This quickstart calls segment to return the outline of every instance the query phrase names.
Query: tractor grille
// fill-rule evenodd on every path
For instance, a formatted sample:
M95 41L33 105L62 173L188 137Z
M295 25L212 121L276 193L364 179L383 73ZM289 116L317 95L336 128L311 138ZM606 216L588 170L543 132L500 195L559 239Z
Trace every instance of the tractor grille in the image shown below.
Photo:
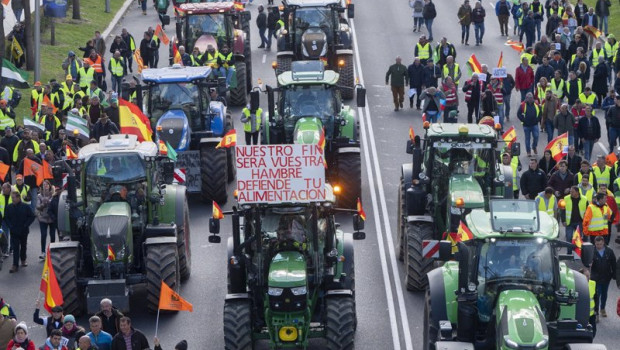
M179 145L181 141L183 134L184 120L176 118L170 118L159 121L159 124L162 128L162 130L158 132L159 139L168 142L172 147L176 149Z
M275 312L289 312L300 311L305 309L307 304L307 296L305 295L295 296L292 292L290 288L284 288L282 295L277 297L269 296L270 309Z

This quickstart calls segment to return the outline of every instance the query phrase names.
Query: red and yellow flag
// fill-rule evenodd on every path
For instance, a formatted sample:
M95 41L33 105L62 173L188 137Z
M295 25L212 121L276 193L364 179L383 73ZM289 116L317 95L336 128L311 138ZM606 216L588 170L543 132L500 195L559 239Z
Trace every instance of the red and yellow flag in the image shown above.
M168 149L165 142L164 141L160 139L159 142L159 151L160 155L166 156L168 153Z
M136 135L139 142L148 141L152 141L152 136L153 132L151 128L151 124L149 119L142 112L137 106L121 98L119 101L119 115L120 123L119 127L121 133Z
M78 159L78 155L73 151L69 145L66 145L66 159L70 160L73 159Z
M45 299L44 304L45 309L51 314L53 307L62 305L64 302L61 290L60 288L52 265L49 246L48 246L45 259L40 286L40 290L44 295Z
M212 215L213 219L223 219L224 217L224 215L221 209L218 204L214 201L213 200L212 207Z
M473 239L473 235L469 228L467 226L463 221L460 221L460 222L457 233L457 237L459 241L464 241L468 240Z
M505 45L508 46L517 51L520 53L525 49L523 43L519 41L511 40L509 40L505 42Z
M178 50L178 48L176 42L172 44L173 58L173 63L183 65L182 58Z
M558 162L565 156L567 155L569 143L568 142L568 134L567 132L561 135L560 135L555 138L546 146L545 150L550 150L553 158Z
M513 142L516 141L517 136L516 131L514 126L512 126L502 134L502 138L506 143L508 148L509 147L510 147Z
M186 311L193 312L193 305L184 299L177 293L173 291L162 279L160 291L159 309L164 310L182 311Z
M497 65L497 68L502 68L503 66L503 50L502 52L501 50L500 55Z
M9 172L10 170L10 166L0 162L0 179L3 183L5 180L6 176Z
M236 141L237 137L235 129L232 129L224 135L222 139L215 148L228 148L236 146Z
M414 142L415 136L415 134L412 126L410 126L409 131L409 137L412 142Z
M581 257L582 251L582 242L583 244L580 231L578 226L574 231L571 244L572 243L575 247L573 251L578 257Z
M111 245L109 243L107 246L107 260L110 261L114 261L116 260L116 256L114 251Z
M144 64L143 60L141 56L140 49L136 49L133 55L137 65L138 69L138 73L141 73L144 68L147 68Z
M234 7L236 10L240 10L240 11L244 10L245 7L243 3L238 1L234 1Z
M53 173L51 164L45 160L43 160L42 163L43 163L42 167L43 177L45 179L53 179Z
M602 35L602 33L598 28L591 26L587 25L583 27L584 31L585 32L589 35L597 39Z
M154 32L154 34L160 38L162 43L165 45L169 45L170 40L163 29L160 24L158 24Z
M366 215L364 210L363 209L361 201L359 197L357 199L357 211L359 216L362 220L366 221Z
M28 158L24 158L23 171L23 175L26 176L35 176L36 180L37 186L41 186L42 183L44 179L43 167L38 163Z
M480 73L482 69L480 63L474 53L469 58L467 62L468 65L473 73Z
M327 169L327 163L325 155L325 148L326 144L325 133L325 129L323 128L322 127L318 143L318 145L323 153L322 157L324 168Z

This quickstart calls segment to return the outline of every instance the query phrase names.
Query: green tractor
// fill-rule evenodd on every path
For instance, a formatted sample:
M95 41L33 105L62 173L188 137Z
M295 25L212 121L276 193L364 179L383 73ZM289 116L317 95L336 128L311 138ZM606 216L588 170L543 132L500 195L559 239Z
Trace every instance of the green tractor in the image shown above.
M535 201L502 199L490 201L489 210L474 209L468 214L461 210L471 238L464 238L451 241L425 241L425 257L435 256L446 263L428 273L429 286L426 293L424 313L423 349L450 350L522 349L543 350L606 350L605 345L593 344L593 333L590 323L590 297L587 277L569 268L566 262L574 259L573 255L557 255L560 248L576 248L572 244L558 238L559 226L556 220L545 212L538 211ZM593 259L594 247L591 243L582 243L581 259L587 267Z
M158 146L153 142L138 142L136 135L112 135L100 138L100 142L85 146L78 152L78 159L58 162L53 169L56 183L61 184L63 178L67 178L67 190L60 197L58 208L58 227L61 237L69 239L50 244L51 259L64 299L63 307L67 314L93 314L99 310L99 303L102 298L109 298L119 310L129 311L129 287L136 285L146 285L146 307L151 313L158 310L160 291L162 281L175 290L179 290L181 281L189 278L191 270L190 230L188 205L184 186L171 185L175 163L168 159L158 156Z
M398 225L399 259L405 263L405 281L408 290L419 291L425 290L428 284L426 275L433 267L433 261L422 257L422 241L427 240L440 240L445 233L456 232L459 225L460 208L457 207L457 198L463 201L466 212L476 208L488 208L488 198L501 198L513 192L505 190L505 180L498 163L499 155L496 150L498 143L502 142L493 128L484 124L471 124L425 123L426 132L423 140L417 135L414 140L408 140L407 153L412 154L412 163L402 164L398 200ZM513 143L513 155L518 155L520 144Z
M327 179L338 195L338 207L355 209L357 198L361 198L361 165L359 127L359 122L354 110L343 103L337 83L340 75L333 70L324 70L324 65L319 61L297 61L292 64L291 70L278 75L278 88L266 87L268 98L268 113L263 119L262 144L318 144L324 134L327 167L326 172ZM365 88L357 87L358 107L365 107ZM278 93L277 106L275 100L275 92Z
M256 340L268 340L271 348L308 348L309 338L324 338L326 342L325 349L353 349L357 323L355 301L354 240L364 239L363 221L354 213L354 234L344 233L335 221L334 213L340 211L351 212L351 210L334 208L335 199L331 187L327 185L327 200L323 202L278 204L261 204L243 205L239 208L234 207L228 214L232 217L232 236L228 240L228 292L224 306L224 328L225 350L240 350L253 349ZM219 242L219 220L211 219L210 230L214 235L209 237L210 242Z

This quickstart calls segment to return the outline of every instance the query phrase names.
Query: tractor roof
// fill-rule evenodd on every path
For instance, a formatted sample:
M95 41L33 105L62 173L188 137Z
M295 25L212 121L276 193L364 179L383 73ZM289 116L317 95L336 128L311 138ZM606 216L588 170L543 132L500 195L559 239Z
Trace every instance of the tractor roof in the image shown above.
M341 0L287 0L286 3L290 6L310 7L313 6L325 6L335 4L341 4Z
M291 63L291 70L283 73L278 76L278 81L280 85L290 85L323 84L336 85L339 78L339 74L331 70L324 70L324 65L322 61L318 60L316 61L296 61Z
M158 148L155 143L150 141L137 142L137 135L123 134L100 137L99 143L90 144L81 148L78 154L78 158L83 160L88 161L92 155L100 153L108 153L112 152L119 153L138 153L141 157L152 156L157 156Z
M234 2L228 1L230 2L210 2L190 3L186 3L179 5L180 9L188 14L206 14L213 13L228 12L236 8Z
M466 136L472 138L496 138L496 133L489 125L469 124L436 123L432 123L428 130L427 137L461 137Z
M156 69L146 69L142 71L142 79L144 82L157 83L189 82L200 79L207 79L211 72L211 68L206 66L196 67L184 67L176 64L171 67L160 68Z

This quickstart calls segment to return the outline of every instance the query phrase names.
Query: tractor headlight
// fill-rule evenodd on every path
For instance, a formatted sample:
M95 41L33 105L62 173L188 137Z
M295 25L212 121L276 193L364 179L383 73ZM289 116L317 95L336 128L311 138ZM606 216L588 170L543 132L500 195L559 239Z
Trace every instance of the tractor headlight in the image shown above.
M280 288L269 287L268 291L268 295L278 297L276 296L281 296L283 292L283 290L284 289Z
M510 349L519 349L519 344L518 344L514 341L510 339L508 335L505 335L504 338L504 344Z
M547 347L548 345L548 339L546 335L543 340L539 341L535 346L535 349L543 349Z
M294 294L292 295L298 296L307 294L307 287L305 286L301 286L303 287L296 287L291 289L291 292Z

